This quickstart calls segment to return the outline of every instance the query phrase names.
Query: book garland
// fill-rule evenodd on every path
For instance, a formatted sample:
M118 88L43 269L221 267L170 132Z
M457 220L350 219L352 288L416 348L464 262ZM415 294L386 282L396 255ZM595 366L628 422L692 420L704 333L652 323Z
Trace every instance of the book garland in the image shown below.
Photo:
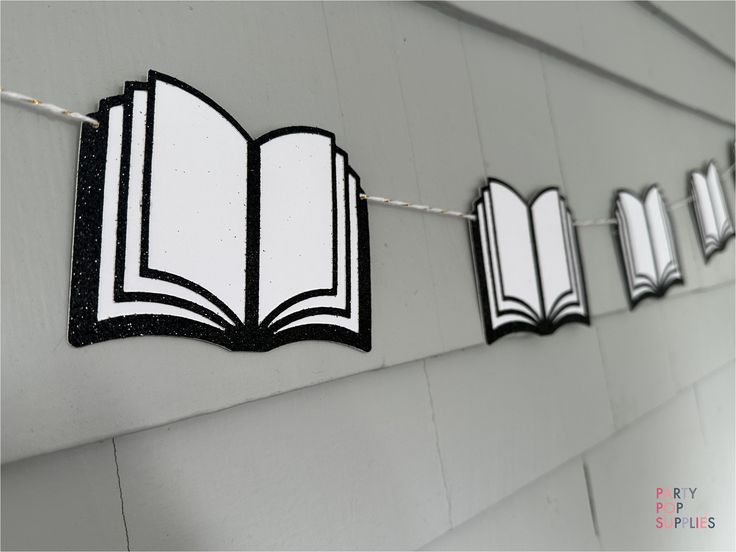
M2 97L83 123L81 131L75 208L68 337L74 347L127 336L164 335L196 338L238 351L265 351L300 340L328 340L367 351L371 349L370 261L367 202L468 219L486 343L518 330L548 335L568 322L591 324L576 226L611 225L630 309L649 296L662 297L672 285L684 283L667 206L658 185L651 185L640 197L628 190L616 191L611 219L576 221L559 188L546 188L527 201L511 185L490 177L468 214L365 194L344 150L337 147L333 133L314 127L286 127L254 139L223 108L190 85L152 70L147 82L127 82L123 94L101 100L98 111L87 116L17 93L1 89ZM706 263L736 235L716 165L711 161L703 172L691 172L687 199L669 204L670 208L691 203L693 219Z

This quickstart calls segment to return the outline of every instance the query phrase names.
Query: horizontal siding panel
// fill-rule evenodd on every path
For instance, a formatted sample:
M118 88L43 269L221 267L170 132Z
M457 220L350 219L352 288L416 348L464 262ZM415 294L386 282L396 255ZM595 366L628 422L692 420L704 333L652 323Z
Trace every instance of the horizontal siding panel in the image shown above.
M661 317L659 306L656 302L644 302L633 312L626 311L618 312L598 318L595 323L604 367L608 393L617 430L634 421L646 413L674 397L676 389L670 368L666 334Z
M732 360L736 346L736 315L733 307L736 303L734 285L730 282L718 287L710 288L700 293L673 298L660 304L662 318L673 377L676 384L680 389L684 388Z
M598 550L600 546L595 533L589 505L583 466L580 459L576 458L531 483L508 498L502 501L424 547L423 550Z
M426 379L421 362L388 369L291 393L116 439L131 549L152 550L282 550L415 549L450 528Z
M2 550L126 550L126 530L121 513L121 504L112 441L106 441L2 466Z
M716 48L732 59L734 58L735 29L734 22L736 18L736 3L727 1L686 1L671 2L656 0L651 3L658 9L668 14L700 38Z
M581 325L571 325L558 330L553 338L517 335L498 342L489 348L482 346L425 360L434 408L439 442L451 508L453 526L460 524L557 466L609 436L614 427L595 330Z
M462 19L473 18L504 27L505 31L524 39L531 38L537 45L540 41L568 56L573 56L668 98L707 112L733 124L734 66L695 43L635 3L615 2L576 3L568 2L479 2L447 2L450 7L437 7L459 15ZM731 39L730 51L733 58L733 26L730 31L720 26L714 32L723 34L723 43Z
M733 525L732 508L723 508L734 495L724 490L732 476L711 458L712 450L704 443L695 394L691 388L662 407L584 455L587 464L602 548L612 550L641 549L664 550L721 550L733 548ZM656 491L657 487L697 487L695 499L685 503L684 516L716 516L716 527L712 529L657 529L655 524L656 514Z

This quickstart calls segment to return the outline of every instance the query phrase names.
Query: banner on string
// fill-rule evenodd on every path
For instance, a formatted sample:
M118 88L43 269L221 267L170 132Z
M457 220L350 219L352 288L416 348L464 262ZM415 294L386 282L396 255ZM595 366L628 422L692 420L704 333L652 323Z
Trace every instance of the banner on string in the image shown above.
M101 100L98 112L85 115L0 87L2 97L83 124L79 153L68 333L71 344L81 346L116 338L147 335L183 336L208 341L232 350L263 351L300 340L328 340L367 351L371 349L371 294L367 202L469 221L473 260L486 341L489 345L508 333L524 331L545 335L572 321L590 325L588 298L576 228L611 225L630 309L647 297L663 297L672 285L685 284L669 211L691 204L694 225L706 263L736 235L715 162L689 176L686 198L667 204L657 184L640 195L621 189L615 194L611 218L576 220L559 188L545 188L526 201L513 187L495 178L489 179L468 213L366 194L333 133L314 127L284 127L254 140L223 108L190 85L152 70L146 82L127 82L124 94Z

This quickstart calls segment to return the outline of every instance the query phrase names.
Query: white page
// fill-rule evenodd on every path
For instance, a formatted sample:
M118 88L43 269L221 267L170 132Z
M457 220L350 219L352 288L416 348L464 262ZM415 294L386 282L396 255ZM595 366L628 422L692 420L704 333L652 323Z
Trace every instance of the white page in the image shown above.
M577 237L572 217L566 206L561 202L560 208L564 212L565 220L565 231L568 254L571 258L571 269L573 277L573 292L575 303L566 308L565 314L570 313L575 313L587 315L588 309L585 292L585 284L583 280L582 267L581 261L579 255Z
M491 325L494 329L513 322L533 323L537 319L526 309L522 309L526 314L510 312L501 313L499 308L500 292L496 288L496 281L497 277L494 272L493 252L489 232L488 221L487 202L485 201L477 205L476 210L477 221L479 228L480 244L483 266L483 274L479 276L479 284L485 287L486 294L488 298L488 306ZM521 306L517 303L511 303L507 301L506 306L521 311ZM486 197L487 192L483 191Z
M564 201L560 199L559 206L563 227L563 234L571 291L548 314L548 318L554 321L563 316L571 314L587 315L587 307L585 303L584 284L582 280L582 271L577 248L577 240L571 215Z
M127 205L125 267L123 289L129 292L146 292L170 295L193 302L210 310L227 320L229 318L221 309L193 291L170 282L140 277L140 262L142 214L141 209L143 188L144 153L146 136L147 90L135 90L133 94L133 101Z
M333 284L333 217L332 178L333 164L332 141L330 137L311 133L284 134L261 144L261 187L259 323L282 303L302 293L331 288Z
M620 236L625 253L624 258L628 259L631 287L635 288L643 285L652 287L656 286L657 276L655 261L650 241L649 230L643 206L639 199L628 193L619 193L617 205L620 210L621 218L619 229Z
M280 330L307 324L322 324L339 326L357 333L359 331L360 311L359 291L361 286L359 277L358 254L358 217L357 206L358 196L357 183L355 178L351 173L348 177L348 192L349 202L347 211L350 227L350 242L349 246L350 264L350 317L323 314L317 315L294 321Z
M721 239L733 233L734 231L730 215L726 207L726 201L723 192L719 175L714 163L711 162L708 167L707 174L707 184L712 205L716 226L718 230L717 236Z
M346 257L348 253L348 248L346 226L346 184L345 179L347 169L344 156L339 153L335 153L335 168L336 182L335 193L336 201L335 206L337 213L336 223L337 245L337 271L336 294L308 298L293 305L282 312L275 318L274 322L292 314L308 308L316 308L321 307L341 309L346 308L347 298L346 293L349 275L346 271Z
M495 231L496 240L491 239L490 244L497 262L494 271L503 287L503 293L506 297L525 302L535 317L540 317L541 310L537 278L537 266L534 256L528 208L524 200L508 187L498 182L492 181L489 187L491 209L486 205L489 236ZM499 308L507 309L506 301L499 299ZM514 300L512 308L520 308Z
M626 219L622 209L618 207L616 213L617 224L619 229L619 237L624 265L624 271L631 299L634 300L648 291L652 291L656 289L656 281L649 276L637 275L632 252L631 251L631 241Z
M218 328L222 327L206 318L184 309L168 305L145 302L128 302L116 303L114 299L114 279L117 238L117 225L119 194L119 182L122 147L123 106L115 106L109 110L108 137L103 194L103 210L97 316L99 320L138 314L156 314L176 316L207 324ZM172 285L168 292L172 294L177 290Z
M719 230L715 217L714 209L708 184L705 177L699 173L693 173L691 179L691 187L696 217L704 250L708 254L718 242Z
M664 202L658 189L653 187L647 194L644 203L657 273L657 278L661 283L665 281L673 269L676 269L676 260L674 246L671 240L671 232L669 226L669 221Z
M573 283L570 277L570 271L563 227L563 221L560 209L560 195L556 189L550 189L538 196L531 208L537 249L537 257L544 301L544 312L550 315L554 305L560 297L570 295L573 291Z
M182 277L206 289L227 305L242 321L245 311L246 225L247 203L247 142L245 137L216 109L201 99L178 87L163 81L153 81L155 88L154 135L151 175L149 267Z

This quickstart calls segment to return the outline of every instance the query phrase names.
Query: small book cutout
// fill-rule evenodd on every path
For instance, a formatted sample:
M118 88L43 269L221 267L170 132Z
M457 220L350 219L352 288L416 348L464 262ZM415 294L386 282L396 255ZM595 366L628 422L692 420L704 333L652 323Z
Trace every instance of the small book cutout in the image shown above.
M545 188L528 203L509 184L490 178L472 207L477 219L471 223L473 251L486 338L488 344L511 332L529 331L541 334L549 334L562 324L575 321L589 324L588 305L577 237L566 201L557 188Z
M358 179L332 133L313 127L285 127L254 140L225 110L201 93L174 78L150 70L147 83L127 82L124 95L103 99L94 117L101 123L98 129L83 124L79 156L69 316L69 343L78 346L126 336L158 335L181 336L205 340L232 350L264 351L288 343L308 339L333 341L368 351L371 347L370 275L367 210Z
M662 297L670 286L676 283L683 283L676 249L668 213L660 191L656 185L652 185L643 196L643 201L629 191L619 190L616 196L613 215L618 225L618 241L623 270L631 309L644 298L650 296Z
M735 234L730 214L728 210L719 175L715 164L710 162L705 175L699 172L691 173L690 194L693 200L692 205L694 215L699 234L702 251L707 262L714 253L724 249L727 243Z

